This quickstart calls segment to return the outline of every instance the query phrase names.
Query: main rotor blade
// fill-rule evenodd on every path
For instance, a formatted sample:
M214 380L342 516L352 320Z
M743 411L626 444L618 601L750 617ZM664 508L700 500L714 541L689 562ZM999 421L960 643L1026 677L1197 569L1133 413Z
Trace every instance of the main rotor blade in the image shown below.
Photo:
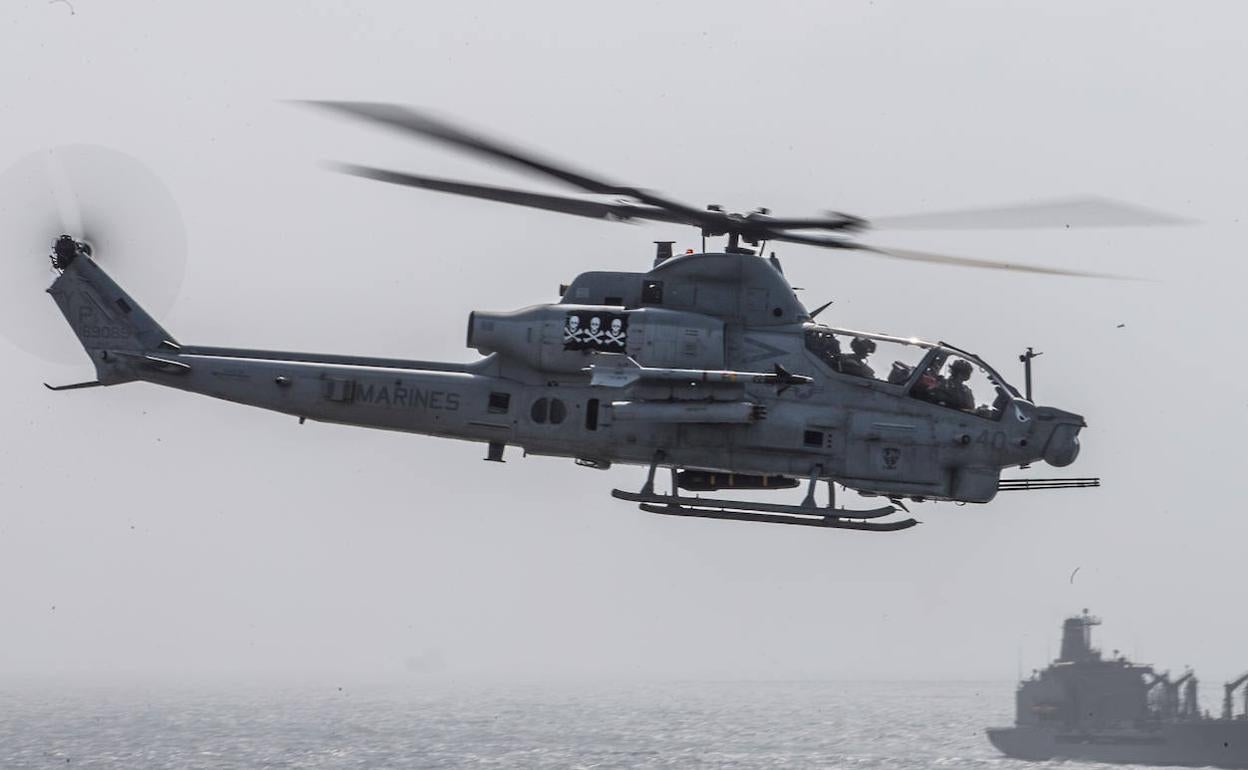
M902 260L934 263L1039 274L1121 280L1136 280L1129 276L1048 267L1000 261L985 260L936 254L918 251L861 245L860 249L876 254Z
M686 224L684 218L662 209L620 202L602 202L457 181L423 176L352 164L330 164L331 168L342 173L398 185L431 190L592 218L625 220L639 219Z
M539 158L533 155L472 133L404 106L383 103L336 101L308 101L307 104L318 106L434 140L474 153L509 162L557 179L591 193L610 194L628 194L624 188Z
M683 214L688 219L699 224L723 219L713 213L691 207L636 188L614 184L541 158L536 155L474 133L400 105L381 103L333 101L308 101L307 104L318 106L444 143L463 150L497 160L501 160L553 178L591 193L631 196L645 203Z
M1149 226L1192 224L1191 220L1102 197L1079 197L1006 206L945 211L922 214L882 217L869 220L869 227L876 229L1004 229Z
M813 235L780 234L773 237L777 240L833 248L863 251L900 260L913 261L1038 274L1128 280L1133 280L1128 276L1124 276L999 261L986 260L937 254L912 250L878 247L838 238Z
M838 212L830 212L822 216L787 218L755 213L745 217L748 221L762 225L777 231L782 230L793 230L816 229L844 232L855 232L868 228L870 223L860 218Z

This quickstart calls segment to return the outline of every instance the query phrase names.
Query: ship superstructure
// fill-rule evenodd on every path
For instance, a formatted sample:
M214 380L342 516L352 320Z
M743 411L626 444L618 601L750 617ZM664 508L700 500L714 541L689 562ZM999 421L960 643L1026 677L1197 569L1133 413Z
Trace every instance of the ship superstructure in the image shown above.
M1062 758L1107 762L1248 768L1248 691L1241 714L1234 713L1235 692L1248 682L1248 673L1225 685L1222 718L1213 718L1199 709L1199 679L1189 670L1173 679L1168 672L1157 673L1152 666L1131 662L1115 650L1108 658L1092 645L1091 632L1101 621L1084 610L1082 614L1065 619L1059 658L1018 685L1015 727L988 729L988 737L997 748L1011 757L1038 760Z

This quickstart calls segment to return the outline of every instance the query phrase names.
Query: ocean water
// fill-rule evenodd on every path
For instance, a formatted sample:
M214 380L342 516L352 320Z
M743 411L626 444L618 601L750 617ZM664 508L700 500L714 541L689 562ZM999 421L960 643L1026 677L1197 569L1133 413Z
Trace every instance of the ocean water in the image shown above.
M402 686L275 688L0 688L0 770L64 767L121 770L152 768L751 768L1022 768L1039 766L1002 758L984 738L984 727L1012 722L1012 683L713 682L605 685L415 686L409 682Z

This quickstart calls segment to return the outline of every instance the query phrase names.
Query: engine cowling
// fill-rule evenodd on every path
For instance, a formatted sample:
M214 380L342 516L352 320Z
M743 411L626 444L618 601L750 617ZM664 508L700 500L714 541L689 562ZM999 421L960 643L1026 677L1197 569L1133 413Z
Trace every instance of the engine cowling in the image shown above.
M613 306L557 304L535 306L511 312L474 311L469 317L467 345L484 354L496 353L521 362L537 370L560 373L578 373L590 364L589 356L594 353L626 353L644 366L698 369L721 369L724 365L723 321L701 314L658 308L627 309Z

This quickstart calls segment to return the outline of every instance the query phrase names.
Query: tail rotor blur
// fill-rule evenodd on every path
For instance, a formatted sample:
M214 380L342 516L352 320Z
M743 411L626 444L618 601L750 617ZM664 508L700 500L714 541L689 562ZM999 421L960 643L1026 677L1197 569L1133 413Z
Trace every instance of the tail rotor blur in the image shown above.
M82 350L66 332L56 306L44 292L56 276L51 258L61 236L69 236L109 272L125 282L153 313L161 316L173 305L185 273L186 235L180 211L167 186L138 160L122 152L94 145L69 145L45 149L24 156L0 174L0 334L21 349L53 363L75 364L82 360Z

